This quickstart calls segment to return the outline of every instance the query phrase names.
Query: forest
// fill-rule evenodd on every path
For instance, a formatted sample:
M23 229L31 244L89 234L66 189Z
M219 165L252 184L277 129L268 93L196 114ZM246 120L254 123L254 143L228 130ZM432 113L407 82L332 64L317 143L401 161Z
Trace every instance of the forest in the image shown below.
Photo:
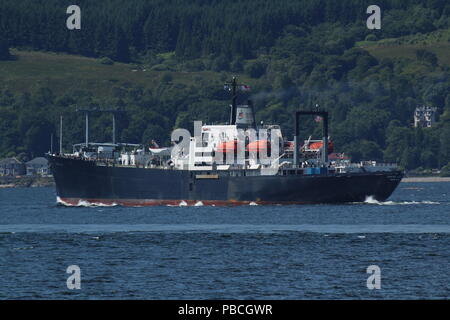
M168 145L171 130L178 127L191 128L193 120L201 120L210 123L225 123L229 117L229 95L223 89L223 83L235 75L251 87L251 92L243 95L241 99L251 98L255 104L257 122L281 124L285 136L292 139L293 129L292 115L296 110L309 109L317 106L331 113L330 133L337 151L350 155L354 161L370 159L397 163L407 170L426 171L436 168L450 175L450 3L446 0L378 0L377 5L382 9L382 26L380 30L368 30L366 8L374 1L358 0L264 0L242 1L206 0L127 0L75 1L82 11L81 30L67 30L66 25L66 8L75 2L63 0L1 0L0 8L0 157L15 156L26 158L42 155L50 149L50 135L54 136L54 149L59 136L59 116L64 116L64 149L70 152L71 144L84 141L83 116L74 112L76 104L91 108L123 108L128 112L118 115L117 127L118 137L123 141L148 144L152 140ZM83 85L83 77L67 86L58 85L71 77L71 73L53 74L50 57L47 70L39 74L40 81L25 87L15 73L23 62L23 52L52 53L48 57L80 56L89 58L105 70L105 79L98 77L98 82L109 81L106 89L100 90L95 86ZM111 141L111 115L99 114L92 118L91 137L98 141ZM437 122L430 128L413 128L414 108L424 105L437 108ZM112 74L124 66L129 66L129 72L148 70L148 83L125 81ZM301 132L305 139L310 135L319 136L321 124L312 120L304 122Z

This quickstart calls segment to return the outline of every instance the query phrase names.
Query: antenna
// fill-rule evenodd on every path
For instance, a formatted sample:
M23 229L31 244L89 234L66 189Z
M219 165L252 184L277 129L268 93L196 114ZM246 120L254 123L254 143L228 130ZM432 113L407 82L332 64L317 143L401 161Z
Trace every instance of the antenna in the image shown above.
M113 112L112 115L112 138L113 140L112 141L114 145L116 141L116 135L115 137L116 132L115 127L115 112Z
M237 104L236 106L237 96L237 85L236 78L234 75L230 83L225 83L224 88L226 90L231 91L232 95L231 113L230 116L230 125L231 125L235 124L236 114Z
M89 112L86 112L85 115L85 120L86 124L85 131L86 147L88 146L89 138Z
M61 156L62 153L62 141L63 135L62 137L63 129L63 117L61 114L60 119L60 139L59 143L60 141L59 152Z

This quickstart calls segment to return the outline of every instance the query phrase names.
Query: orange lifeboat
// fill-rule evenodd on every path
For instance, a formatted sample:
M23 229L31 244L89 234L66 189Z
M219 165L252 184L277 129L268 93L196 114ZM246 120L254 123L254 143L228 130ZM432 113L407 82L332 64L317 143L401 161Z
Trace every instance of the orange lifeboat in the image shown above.
M237 148L237 140L233 140L235 141L229 141L221 142L217 147L216 152L223 153L227 153L236 152Z
M323 144L323 142L321 141L319 142L314 142L310 144L309 144L308 148L310 149L317 150L322 148ZM334 151L334 146L332 141L329 141L328 144L328 152L331 153Z
M266 150L270 150L270 142L267 140L258 140L252 142L247 145L246 151L251 152L265 152Z

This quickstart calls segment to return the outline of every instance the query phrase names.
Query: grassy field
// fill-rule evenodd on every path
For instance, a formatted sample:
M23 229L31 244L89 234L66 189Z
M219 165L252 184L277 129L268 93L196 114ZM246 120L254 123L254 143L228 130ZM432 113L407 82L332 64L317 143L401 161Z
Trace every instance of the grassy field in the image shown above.
M188 86L199 81L206 83L214 81L224 81L224 73L208 71L191 72L169 71L157 71L142 65L115 63L111 65L102 64L100 59L64 54L51 53L47 52L22 51L11 49L15 59L10 61L0 61L0 88L7 88L14 92L22 92L31 91L41 87L48 87L57 95L78 89L90 91L97 97L112 96L113 87L120 87L128 84L145 88L155 88L161 85L166 74L171 74L171 85L183 84ZM439 59L439 63L450 66L450 41L444 41L447 34L439 33L439 35L422 39L413 38L386 39L378 41L367 41L359 42L357 46L366 50L378 59L399 57L416 59L416 51L421 48L434 52ZM237 74L242 81L252 82L249 78L241 74ZM164 58L171 59L171 53L160 55ZM226 74L226 78L230 78L232 74Z
M375 45L367 46L361 45L360 47L366 50L377 59L398 57L405 58L416 59L416 50L424 49L435 53L438 58L440 64L450 66L450 43L434 43L436 44L414 45L410 44L388 45Z
M58 94L77 89L91 90L95 95L104 96L110 95L113 87L129 84L146 88L159 86L162 82L163 75L168 73L171 75L173 84L181 83L187 85L200 80L206 82L214 80L220 80L223 74L209 71L191 72L154 71L142 65L138 66L131 64L115 63L111 65L104 65L97 59L71 55L41 52L18 51L13 49L11 52L16 60L6 61L0 61L0 88L7 88L15 92L23 92L30 91L40 87L48 87Z
M435 53L439 60L439 64L450 66L450 29L446 29L444 30L439 30L426 34L417 34L398 38L384 39L377 41L362 41L357 43L356 46L364 49L378 59L399 57L404 58L416 59L416 50L424 49Z

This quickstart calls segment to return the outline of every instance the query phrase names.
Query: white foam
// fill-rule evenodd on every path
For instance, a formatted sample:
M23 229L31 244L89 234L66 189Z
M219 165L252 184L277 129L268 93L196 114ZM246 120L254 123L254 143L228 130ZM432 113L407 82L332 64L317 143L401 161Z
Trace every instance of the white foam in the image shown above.
M14 250L29 250L35 248L32 246L27 246L25 247L16 247L12 249Z
M256 206L259 205L255 202L250 202L249 205L252 206Z
M202 206L205 205L201 202L203 201L197 201L199 202L196 202L194 206Z
M90 207L92 204L89 202L85 200L79 200L76 206L85 207Z
M56 203L59 204L66 206L73 206L73 205L64 201L58 196L57 197Z
M77 206L92 207L113 207L118 205L118 204L114 202L110 204L107 204L99 202L91 202L83 200L80 200L77 205Z
M182 206L187 206L188 205L184 200L180 202L179 204L180 208Z
M364 202L365 203L369 204L384 205L408 205L427 204L440 204L439 202L427 201L404 201L400 202L390 201L380 201L376 200L373 196L367 196Z
M118 204L114 202L110 204L107 204L99 202L91 202L84 200L79 200L77 204L75 205L72 204L64 201L59 197L57 197L57 204L60 204L65 206L74 207L72 206L79 207L113 207L118 205Z

